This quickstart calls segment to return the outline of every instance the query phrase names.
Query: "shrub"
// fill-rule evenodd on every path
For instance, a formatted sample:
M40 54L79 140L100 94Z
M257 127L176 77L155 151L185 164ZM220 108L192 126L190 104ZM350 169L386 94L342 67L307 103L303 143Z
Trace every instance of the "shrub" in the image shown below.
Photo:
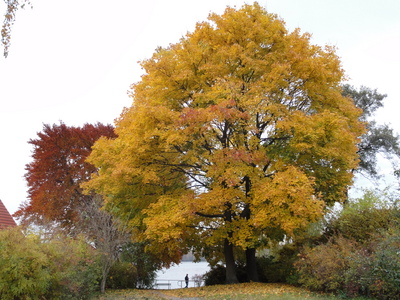
M299 260L295 263L299 276L299 283L312 290L328 292L334 292L343 291L345 286L345 275L350 266L350 261L353 254L357 251L356 244L352 241L339 236L332 239L326 244L319 245L313 248L306 247L299 256Z
M293 264L296 258L295 252L291 249L284 247L279 253L277 257L271 256L263 256L257 258L257 263L259 275L260 282L277 283L284 283L297 284L297 276L295 268L294 269Z
M367 244L363 244L358 251L349 258L349 267L344 275L345 286L344 291L347 295L352 296L362 295L371 296L377 299L400 299L400 259L399 255L400 241L399 229L395 228L381 234L375 234Z
M363 289L373 296L378 299L400 299L400 237L400 232L399 228L394 228L386 232L375 237L372 247L374 251L370 257L369 261L362 266L369 272L364 272L365 274L360 283Z
M400 229L399 225L400 215L398 208L388 202L375 200L376 194L368 191L360 201L346 206L341 214L330 224L328 232L331 236L328 242L314 247L305 247L295 264L299 274L299 282L310 289L329 292L343 293L349 296L357 296L362 295L371 296L377 299L400 299Z
M387 194L377 194L379 192L367 190L362 197L354 200L351 200L345 204L342 211L335 217L331 219L326 229L328 235L339 234L346 238L359 242L366 242L371 239L372 235L378 231L387 230L395 224L399 222L400 218L399 211L392 203L393 202Z
M114 263L109 272L107 280L107 285L106 283L107 288L116 289L123 289L136 288L137 283L138 279L138 274L136 269L131 263L118 261L118 262Z
M204 274L204 278L205 284L206 286L213 285L223 284L227 281L225 279L226 273L226 268L222 265L218 264L214 266L213 266L210 270Z
M11 229L4 229L0 231L0 299L6 300L11 299L39 299L48 291L51 280L51 271L48 265L48 258L42 250L36 236L31 236L25 237L22 233L19 228L13 228Z
M44 242L38 236L32 234L25 236L19 228L0 230L0 298L5 300L12 299L88 299L95 291L99 290L99 269L95 259L96 255L93 249L82 240L61 237Z
M119 262L114 268L124 268L125 265L126 270L122 270L119 272L125 272L129 278L130 282L125 284L130 285L135 288L152 288L157 274L156 275L156 271L162 268L162 264L159 258L150 253L145 251L146 243L142 242L131 242L124 245L122 249L122 252L119 258ZM120 285L124 285L123 281L119 283L114 282L114 284Z
M297 257L298 249L292 245L283 247L278 253L276 257L268 255L261 256L256 258L257 268L260 282L279 283L290 283L292 284L297 283L297 277L296 270L293 265L293 264ZM225 275L226 270L223 265L217 264L209 271L202 276L206 285L226 284ZM236 261L236 271L239 282L248 282L247 277L245 263L241 261Z
M226 282L226 270L225 266L218 264L212 267L211 267L210 271L209 271L203 275L204 277L204 281L206 286L211 285L225 284ZM236 274L239 282L245 282L247 281L247 277L245 267L244 265L238 262L237 261L236 268Z
M99 291L99 282L101 275L99 261L97 255L96 250L89 245L81 238L73 238L59 236L41 245L48 258L49 262L49 266L51 273L51 285L47 295L50 299L89 299L95 292Z
M400 237L399 230L397 228L381 234L374 234L368 243L358 244L351 240L338 236L333 237L327 244L320 245L313 248L305 248L299 257L299 260L295 263L299 276L299 282L306 287L313 290L328 292L343 293L349 296L372 296L378 299L400 299L400 259L399 255L400 243Z

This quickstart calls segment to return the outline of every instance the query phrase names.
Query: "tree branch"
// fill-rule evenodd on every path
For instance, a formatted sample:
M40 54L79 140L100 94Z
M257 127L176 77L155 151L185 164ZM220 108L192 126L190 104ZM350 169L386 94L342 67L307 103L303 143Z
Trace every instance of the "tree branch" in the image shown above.
M224 216L224 214L206 214L198 212L195 212L196 215L207 218L223 218Z

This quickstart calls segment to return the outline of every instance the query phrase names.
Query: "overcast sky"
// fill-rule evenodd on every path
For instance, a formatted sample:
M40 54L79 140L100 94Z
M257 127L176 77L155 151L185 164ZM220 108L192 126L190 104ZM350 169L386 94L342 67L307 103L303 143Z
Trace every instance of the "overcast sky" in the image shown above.
M127 94L130 84L138 81L142 72L137 62L150 57L157 46L164 46L176 42L188 31L193 31L196 22L205 20L210 12L222 13L227 5L239 7L253 1L215 0L140 0L31 0L33 7L18 12L16 22L12 32L12 43L8 58L0 57L0 198L12 214L27 197L27 189L24 178L24 166L31 161L31 148L27 141L37 136L43 125L57 123L61 120L67 125L80 126L86 123L113 123L125 106L130 106L131 102ZM312 43L320 45L335 45L351 84L357 86L364 85L388 94L384 109L380 111L378 118L382 123L389 123L400 133L399 99L400 41L400 0L264 0L258 2L270 12L275 13L285 20L289 30L299 27L302 31L313 34ZM5 7L3 1L0 5L0 13L4 13Z

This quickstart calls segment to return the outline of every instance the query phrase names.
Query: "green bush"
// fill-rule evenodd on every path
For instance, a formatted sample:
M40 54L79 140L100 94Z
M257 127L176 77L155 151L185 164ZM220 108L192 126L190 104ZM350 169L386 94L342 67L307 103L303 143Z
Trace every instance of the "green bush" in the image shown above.
M218 264L214 266L210 269L211 270L204 274L204 278L205 284L206 286L222 284L225 284L226 280L226 268L222 265Z
M50 287L51 277L51 270L48 264L48 258L43 252L39 243L37 237L31 236L25 237L18 227L0 231L0 299L6 300L11 299L42 299Z
M226 282L226 270L225 266L218 264L214 266L208 272L203 275L204 281L206 286L212 285L225 284ZM236 265L236 274L239 282L247 282L247 275L246 273L245 266L239 262L237 262Z
M0 299L4 300L13 299L89 299L99 288L99 270L94 249L81 240L61 237L43 242L38 235L24 235L19 227L0 231Z
M135 288L137 287L138 275L137 270L131 263L127 262L122 262L118 261L112 266L110 270L108 275L106 287L113 289L124 289Z
M88 245L83 239L77 238L70 238L61 236L42 244L42 247L48 258L49 262L49 267L51 271L51 285L47 295L50 299L89 299L95 293L99 291L99 281L101 274L101 270L95 249Z
M294 262L297 257L297 252L291 247L285 247L278 253L277 257L271 256L263 256L257 258L257 264L259 275L260 282L277 283L284 283L297 284L297 276L296 271L293 265Z
M356 278L360 291L365 294L370 295L378 299L400 299L400 229L398 228L393 228L381 234L377 234L371 242L367 251L371 255L360 256L355 259L356 262L354 270L348 275L349 280ZM357 270L358 269L359 273L355 274ZM358 276L352 276L353 274Z
M146 244L142 242L132 242L124 245L122 249L121 254L118 261L111 267L108 279L107 280L107 287L115 289L126 288L153 288L157 270L161 269L162 265L160 260L152 254L145 251Z
M375 191L366 190L363 197L354 200L350 200L344 207L340 214L331 220L326 229L328 235L339 234L346 238L359 242L367 242L376 232L389 229L394 223L399 221L398 209L393 206L390 199L386 199L384 194L380 195Z

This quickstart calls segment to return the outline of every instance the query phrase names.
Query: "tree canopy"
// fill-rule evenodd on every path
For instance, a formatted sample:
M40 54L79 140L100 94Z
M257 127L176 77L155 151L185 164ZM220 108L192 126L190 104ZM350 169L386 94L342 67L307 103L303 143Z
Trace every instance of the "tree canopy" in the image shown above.
M370 178L377 179L380 177L377 162L378 154L381 154L392 163L394 170L394 174L398 177L400 176L398 163L400 156L400 142L399 137L388 124L380 125L372 118L378 109L384 106L383 102L387 95L378 93L378 91L364 86L361 86L358 90L354 87L346 83L343 87L343 95L352 98L356 106L362 109L363 112L360 118L363 122L366 122L367 132L361 136L361 140L358 146L359 148L358 152L360 157L360 163L358 168L356 171Z
M86 240L98 251L101 270L101 279L100 290L104 293L109 270L120 254L120 248L130 240L129 232L125 231L123 227L109 212L101 209L103 202L101 196L92 194L85 195L80 185L90 179L91 175L97 171L95 167L86 161L94 142L102 136L115 139L114 127L110 125L105 125L98 123L94 125L86 124L81 127L68 126L63 123L43 126L43 131L38 133L38 139L32 139L28 142L34 146L32 157L33 161L25 166L27 171L25 176L29 189L29 200L23 204L15 214L21 221L22 225L38 225L53 230L61 229L65 234L76 236L80 234L84 235Z
M91 151L92 144L103 135L114 139L114 127L110 125L104 125L99 123L95 125L87 124L81 127L71 127L61 123L52 125L47 124L43 125L43 131L38 133L38 138L28 141L33 147L32 162L26 165L26 172L25 176L28 186L28 201L22 204L15 214L23 222L55 222L68 230L74 227L78 219L78 209L83 202L91 200L89 196L83 194L80 184L90 179L92 173L96 172L96 168L92 165L85 161Z
M132 86L133 105L124 111L116 125L117 139L101 138L94 146L88 161L99 168L99 172L85 187L101 194L123 214L132 216L132 227L145 229L143 238L158 242L150 249L174 261L190 248L202 254L219 251L223 254L227 268L227 282L237 282L234 267L234 248L241 249L246 252L250 280L254 280L254 250L278 232L282 236L291 236L323 215L324 206L345 200L348 187L352 184L352 171L358 164L357 144L365 126L359 119L361 112L350 98L342 96L343 69L333 47L319 47L310 43L310 35L301 33L299 29L289 32L282 20L255 3L238 9L228 7L222 15L210 14L208 21L198 23L194 32L189 33L177 43L165 48L158 48L151 58L141 63L145 73L140 82Z

